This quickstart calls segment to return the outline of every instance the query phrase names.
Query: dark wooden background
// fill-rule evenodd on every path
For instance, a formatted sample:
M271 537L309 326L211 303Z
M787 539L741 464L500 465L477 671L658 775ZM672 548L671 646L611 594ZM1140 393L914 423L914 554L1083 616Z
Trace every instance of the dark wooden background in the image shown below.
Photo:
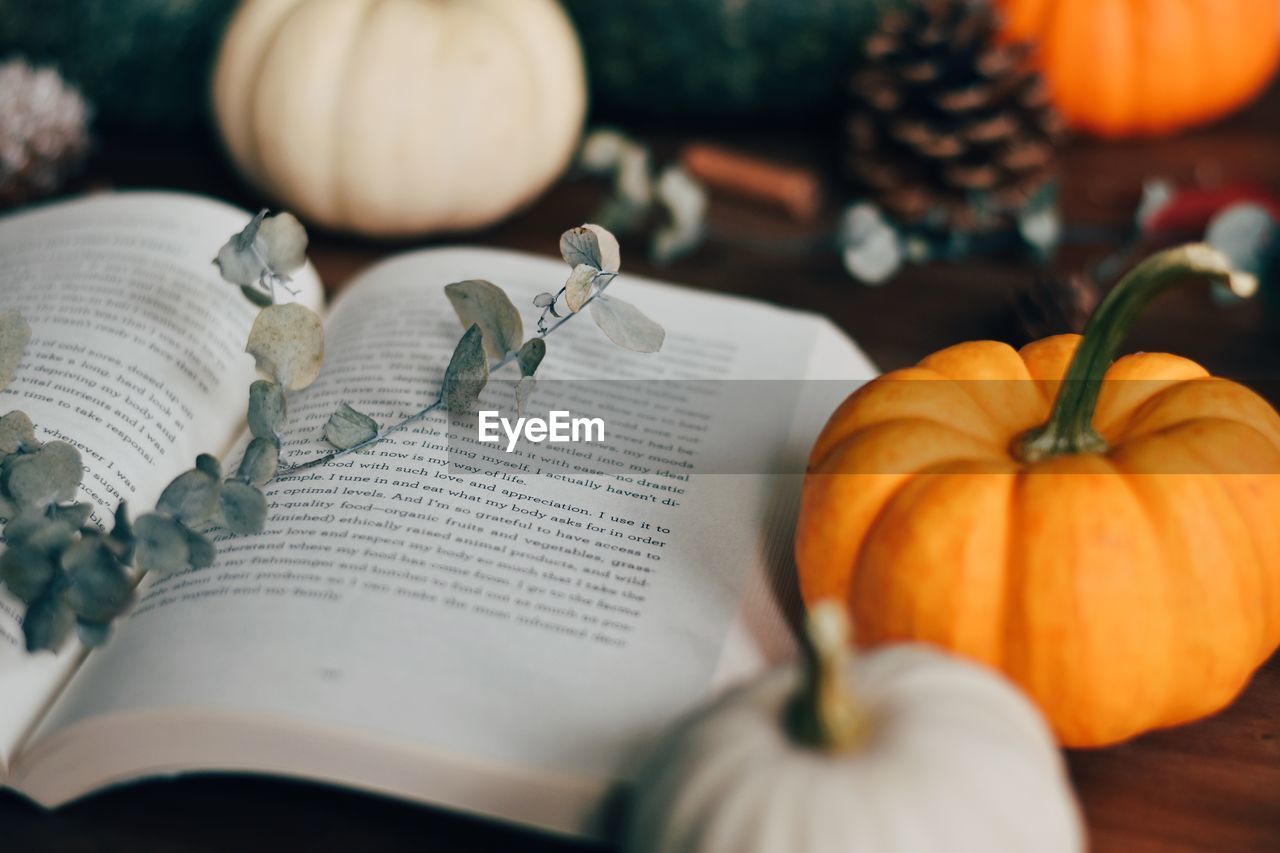
M0 794L0 850L112 851L425 850L569 850L578 845L444 812L317 786L239 777L210 777L146 783L97 796L49 815L8 794ZM644 263L634 241L624 244L624 270L827 313L852 334L883 370L904 366L945 345L982 336L1021 342L1009 309L1012 294L1038 274L1034 267L1013 257L911 268L880 289L863 287L846 277L834 252L814 250L813 241L833 220L840 185L832 177L833 199L824 222L801 227L769 213L718 200L712 205L717 238L695 254L663 270ZM1279 851L1280 835L1280 659L1272 659L1230 709L1200 723L1149 735L1117 748L1069 754L1071 771L1087 817L1092 849L1120 853L1175 850ZM1217 125L1170 139L1127 143L1072 142L1063 153L1061 193L1071 240L1053 264L1059 271L1079 268L1114 250L1132 216L1144 178L1157 176L1210 187L1243 180L1280 187L1280 93L1273 92L1243 113ZM1260 302L1217 308L1205 293L1181 292L1156 305L1132 337L1132 349L1164 349L1196 359L1213 371L1253 382L1276 403L1280 346ZM253 207L260 201L237 181L206 134L173 138L108 133L74 191L116 187L162 187L203 192ZM604 187L593 181L565 181L534 206L493 230L450 240L555 254L559 231L586 219L601 201ZM839 148L834 134L810 130L722 129L697 135L807 166L834 177ZM337 290L360 269L395 251L426 243L377 244L329 234L313 234L312 257L330 288ZM690 136L687 129L641 129L662 157Z

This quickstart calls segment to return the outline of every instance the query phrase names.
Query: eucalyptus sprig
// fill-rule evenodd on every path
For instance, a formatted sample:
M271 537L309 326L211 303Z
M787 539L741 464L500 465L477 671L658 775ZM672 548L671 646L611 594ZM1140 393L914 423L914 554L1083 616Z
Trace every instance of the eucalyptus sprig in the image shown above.
M59 649L74 625L85 646L98 646L109 637L112 622L128 609L142 572L169 573L212 566L217 549L203 530L215 525L237 534L260 532L268 509L261 488L277 473L281 429L286 411L284 389L304 388L317 377L323 355L323 335L319 316L300 304L275 304L277 288L292 294L289 276L305 263L306 232L291 214L268 216L264 209L222 247L214 261L225 280L236 285L259 310L245 349L271 379L255 381L249 389L248 420L253 437L234 476L223 479L219 461L210 454L199 454L193 468L180 474L163 490L154 510L130 521L125 501L118 504L109 534L90 523L92 505L74 500L84 473L80 455L74 446L63 441L38 442L28 415L16 410L0 418L0 508L10 520L4 528L5 548L0 555L0 580L27 608L22 624L28 651ZM31 333L20 314L0 316L0 389L12 378Z
M594 321L615 344L639 352L657 352L664 342L665 331L633 306L604 292L619 275L620 251L616 238L603 227L588 224L563 233L560 252L572 270L558 293L540 293L533 301L540 312L537 335L525 340L520 313L502 289L478 278L447 285L445 292L465 329L446 368L435 400L400 422L380 429L374 420L343 403L322 430L334 451L300 464L281 463L281 433L287 417L287 393L307 387L318 377L325 352L321 319L304 305L276 302L278 289L293 294L290 275L305 263L307 238L303 227L289 214L268 215L262 210L221 248L215 261L223 277L260 308L245 345L264 377L253 382L248 390L247 421L251 437L235 473L224 478L220 460L207 453L165 487L154 509L131 521L124 501L118 503L110 532L91 524L92 505L75 501L84 470L78 450L66 441L39 442L29 417L18 410L0 417L0 509L10 520L4 528L5 548L0 555L0 581L27 606L23 627L28 651L57 650L74 626L86 647L105 643L113 623L130 605L143 572L169 573L208 567L214 563L216 548L206 531L216 526L238 535L261 532L269 509L262 488L273 479L323 464L375 443L440 409L459 414L472 409L492 373L515 361L521 374L514 394L521 410L535 387L535 375L546 354L546 337L587 307ZM11 380L30 337L30 328L19 314L0 315L0 390Z
M472 279L448 284L444 291L465 330L444 373L436 398L399 422L382 428L370 417L343 403L324 427L324 437L335 449L305 462L284 466L281 477L316 467L371 446L440 410L458 414L471 411L491 375L515 361L521 373L515 391L517 409L522 411L534 389L536 372L547 352L547 337L589 305L591 317L611 341L623 348L642 353L658 352L665 340L665 330L632 305L604 292L620 274L621 254L617 237L599 225L585 224L562 233L559 244L562 257L571 269L566 282L556 293L542 292L533 298L534 307L540 309L536 335L524 340L524 324L518 309L502 288L486 280Z
M29 651L56 646L74 626L87 646L105 641L112 621L130 605L137 575L130 567L134 541L123 502L118 509L115 527L107 534L89 523L92 505L74 502L84 472L79 451L64 441L39 442L28 414L14 410L0 417L0 510L9 520L4 529L5 549L0 555L0 580L28 609L23 625ZM30 337L30 327L19 313L0 315L0 390L12 379Z

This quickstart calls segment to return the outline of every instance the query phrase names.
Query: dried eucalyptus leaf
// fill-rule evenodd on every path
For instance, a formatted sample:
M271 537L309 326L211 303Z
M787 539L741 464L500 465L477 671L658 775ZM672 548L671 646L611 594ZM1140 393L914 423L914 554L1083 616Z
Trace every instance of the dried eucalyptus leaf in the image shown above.
M20 363L22 356L31 336L31 331L27 322L19 312L11 311L0 314L0 389L6 387L12 379Z
M531 338L522 346L517 355L517 361L523 377L530 377L534 375L546 353L546 343L544 338Z
M378 433L378 424L370 417L352 408L349 404L343 403L329 418L323 429L324 438L332 445L341 450L345 450L372 439Z
M77 529L85 527L91 517L93 509L92 505L85 503L74 503L53 508L50 517L64 521L72 528Z
M503 290L490 282L482 280L467 280L450 284L445 287L445 292L464 327L474 324L480 327L486 352L494 359L502 358L519 346L523 336L523 326L519 312Z
M270 270L278 274L289 274L302 267L306 260L308 237L305 229L295 216L286 211L267 218L261 224L257 237L263 255Z
M591 303L591 316L596 323L615 344L629 350L645 353L656 352L660 350L665 338L665 330L633 306L615 298L600 294Z
M23 412L15 410L0 417L0 455L12 454L24 449L34 449L38 444L30 418Z
M254 216L242 231L233 236L220 249L214 261L218 267L222 278L228 282L243 286L254 285L267 270L265 260L260 252L255 251L255 243L267 212L264 208Z
M620 158L613 182L615 197L625 204L635 209L648 209L653 199L653 184L651 156L648 150L642 146L636 145L625 150ZM605 248L604 238L601 238L602 254Z
M27 651L31 653L44 650L55 651L63 645L74 622L74 615L69 607L62 600L61 590L54 587L30 603L23 621L23 626Z
M615 236L605 228L594 224L585 224L562 233L560 243L561 255L572 268L584 263L602 272L617 272L620 267L620 247Z
M845 212L841 222L838 239L842 248L844 265L849 275L866 284L875 285L884 283L896 273L904 261L905 249L897 231L884 217L874 204L863 202L850 206Z
M259 488L265 485L277 474L279 458L279 448L275 441L269 438L258 437L253 439L247 447L237 472L238 478Z
M83 475L83 468L79 452L71 445L61 441L52 441L41 446L39 450L22 456L6 464L3 483L6 494L14 503L22 507L42 505L49 502L68 501L74 498Z
M195 467L215 478L221 478L221 466L219 460L211 454L203 453L198 455L195 461Z
M251 330L246 349L255 359L259 370L287 389L298 390L311 384L319 374L324 351L323 328L319 317L305 306L295 303L269 306L260 311Z
M94 622L78 619L76 623L77 634L82 644L88 648L96 648L104 645L110 637L112 629L111 622Z
M529 399L536 385L536 379L530 375L525 375L517 383L515 389L515 402L518 415L523 416Z
M488 379L488 367L482 342L482 335L478 325L472 324L460 339L445 373L442 385L441 396L445 409L452 414L465 414L471 411Z
M157 503L157 510L168 514L188 525L199 524L211 518L216 510L220 486L220 481L201 468L193 468L176 477L163 491Z
M189 555L188 562L189 567L193 569L207 568L213 564L216 557L216 549L213 542L207 537L201 533L187 528L186 532Z
M114 520L112 529L106 540L106 544L121 561L128 563L132 556L135 539L132 525L128 517L127 505L125 501L120 501L117 505L114 515Z
M273 298L271 293L254 284L255 285L241 285L242 294L252 303L260 307L265 307L273 304Z
M56 554L68 545L74 536L77 527L70 524L66 518L48 515L43 508L33 507L26 510L8 522L4 529L5 540L10 547L21 545L35 548L49 554Z
M1056 182L1049 181L1024 204L1017 217L1017 228L1024 241L1030 246L1039 258L1046 259L1052 256L1061 240L1062 224L1060 209L1058 203Z
M148 513L137 518L133 524L135 539L135 560L138 567L145 571L153 571L163 574L179 571L188 565L190 557L186 531L182 524L170 516L157 513Z
M584 225L564 231L560 239L560 249L562 257L573 268L585 264L599 271L602 267L601 249L596 232L588 228Z
M58 568L50 554L42 549L23 544L9 544L0 556L0 580L14 596L25 602L30 602L42 595L58 573Z
M577 166L590 174L600 175L608 173L616 169L624 152L635 146L635 143L622 133L612 128L602 128L593 130L586 134L578 153Z
M620 247L617 238L607 229L597 224L587 224L581 226L596 235L600 256L600 262L599 267L602 272L615 273L620 270Z
M555 296L548 292L543 292L536 295L533 300L534 307L545 308L551 306L555 301Z
M261 532L265 522L267 508L265 498L260 490L249 484L233 480L224 484L221 497L220 520L223 527L236 534L252 534Z
M656 198L667 213L668 223L655 231L651 240L650 255L656 264L668 264L692 251L700 245L705 235L708 194L703 186L679 166L670 166L664 170L656 183Z
M595 267L585 264L580 264L573 269L565 285L565 299L567 305L574 314L579 311L590 297L596 277L599 273Z
M1253 202L1243 202L1227 206L1209 220L1204 236L1207 243L1227 256L1233 268L1255 274L1262 274L1267 263L1275 252L1275 247L1280 238L1280 227L1266 206Z
M62 568L68 572L69 584L65 594L66 603L79 618L94 622L108 622L122 614L133 601L133 585L125 569L103 545L97 536L85 536L69 547L62 557Z
M276 440L286 420L287 414L287 401L283 390L277 383L260 379L252 383L250 387L247 419L252 436Z

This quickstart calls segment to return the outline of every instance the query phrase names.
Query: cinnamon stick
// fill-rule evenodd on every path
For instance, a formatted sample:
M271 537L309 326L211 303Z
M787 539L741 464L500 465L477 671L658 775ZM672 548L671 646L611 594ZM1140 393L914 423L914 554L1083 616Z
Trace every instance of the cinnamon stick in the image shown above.
M821 187L817 176L810 170L799 166L787 165L706 143L691 143L683 149L680 160L685 170L711 190L723 192L781 209L797 221L806 222L816 219L821 207Z

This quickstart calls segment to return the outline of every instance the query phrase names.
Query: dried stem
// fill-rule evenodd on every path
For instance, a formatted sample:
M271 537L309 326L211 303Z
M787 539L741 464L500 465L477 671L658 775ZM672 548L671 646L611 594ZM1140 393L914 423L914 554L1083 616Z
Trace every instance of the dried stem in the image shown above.
M398 422L382 429L375 435L346 449L336 449L301 463L282 466L274 479L283 479L309 469L318 467L381 442L389 436L443 408L443 398L438 395L435 400L420 410ZM596 278L604 280L583 304L583 309L603 292L618 274L617 272L600 272ZM561 317L558 321L535 336L544 339L577 315L578 312L571 312ZM488 367L491 375L516 359L518 352L513 351ZM565 292L563 287L556 298Z

